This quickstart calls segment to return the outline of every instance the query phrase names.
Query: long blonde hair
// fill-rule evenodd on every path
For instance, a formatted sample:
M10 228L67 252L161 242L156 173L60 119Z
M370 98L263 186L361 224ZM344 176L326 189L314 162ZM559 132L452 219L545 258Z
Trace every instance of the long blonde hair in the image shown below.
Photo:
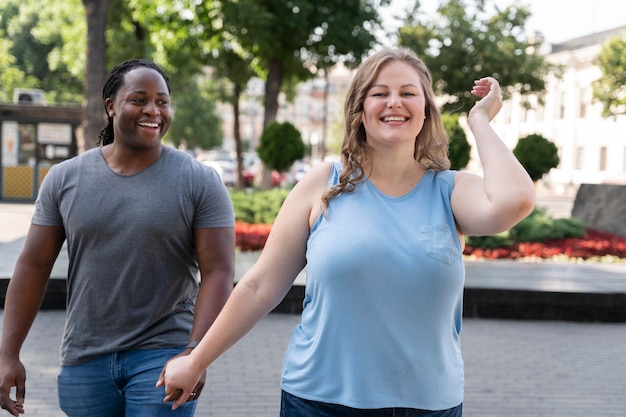
M357 71L348 89L344 106L344 137L341 152L341 157L343 168L339 178L339 183L327 190L322 197L322 205L325 210L328 206L329 200L343 192L353 192L358 182L362 181L365 175L363 167L368 158L368 145L366 139L366 133L362 122L365 97L377 77L382 66L390 62L397 61L404 62L414 67L420 78L426 99L425 112L426 118L423 127L415 140L414 158L428 168L438 171L449 169L450 165L448 157L448 137L442 122L438 108L435 103L430 71L414 52L406 48L398 48L379 51L364 61Z

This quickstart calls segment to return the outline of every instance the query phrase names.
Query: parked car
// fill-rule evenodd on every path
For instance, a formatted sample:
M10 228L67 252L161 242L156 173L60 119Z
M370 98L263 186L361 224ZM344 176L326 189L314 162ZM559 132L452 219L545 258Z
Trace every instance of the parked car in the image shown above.
M235 186L237 175L236 168L236 164L228 161L203 161L204 164L211 167L215 169L219 175L226 186L231 187Z
M257 170L244 169L243 172L244 187L253 187L255 179L257 174ZM272 170L271 176L272 186L275 187L280 186L282 181L283 176L279 172Z
M221 178L225 185L231 187L235 185L237 176L236 165L234 161L227 153L221 152L208 152L197 155L196 159L208 166L214 168Z
M243 173L244 181L244 186L249 187L253 186L256 176L260 169L262 163L258 155L254 152L248 152L243 155L244 165ZM282 181L282 175L273 169L272 174L272 186L276 187L280 185Z

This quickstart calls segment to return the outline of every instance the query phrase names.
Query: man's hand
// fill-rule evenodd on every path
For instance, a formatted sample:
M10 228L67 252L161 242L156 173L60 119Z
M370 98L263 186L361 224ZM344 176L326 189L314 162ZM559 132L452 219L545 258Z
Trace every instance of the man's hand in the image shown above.
M24 413L25 385L26 375L24 365L18 360L9 363L1 362L0 365L0 407L12 415L17 416ZM14 387L15 393L15 398L11 398L11 392Z

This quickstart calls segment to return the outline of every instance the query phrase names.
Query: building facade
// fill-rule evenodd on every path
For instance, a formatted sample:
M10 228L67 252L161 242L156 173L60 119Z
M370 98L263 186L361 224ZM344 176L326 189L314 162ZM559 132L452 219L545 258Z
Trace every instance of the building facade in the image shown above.
M494 128L512 149L519 139L530 134L539 134L556 144L559 150L560 165L543 178L542 185L557 193L574 192L581 183L617 183L626 184L626 114L606 118L602 116L602 104L593 100L593 83L603 75L596 61L602 45L608 39L626 30L626 26L578 38L558 44L546 45L539 52L545 54L548 61L563 68L560 77L552 74L546 82L546 90L541 102L537 96L527 97L528 102L525 106L522 96L514 96L506 100L502 110L493 122Z

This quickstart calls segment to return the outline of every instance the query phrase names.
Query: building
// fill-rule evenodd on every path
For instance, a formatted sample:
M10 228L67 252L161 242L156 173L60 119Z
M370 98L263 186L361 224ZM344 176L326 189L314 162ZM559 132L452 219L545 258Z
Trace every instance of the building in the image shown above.
M35 200L42 181L52 165L77 155L77 138L82 130L82 110L80 106L69 107L65 106L48 106L40 102L19 99L15 104L0 104L0 201L30 202Z
M525 106L521 96L514 96L505 102L502 110L493 122L493 126L507 144L513 149L518 139L529 134L540 134L556 144L559 150L560 165L549 173L542 181L546 188L557 193L573 193L581 183L626 183L626 114L608 118L602 117L602 104L594 101L592 83L603 75L596 61L602 45L606 40L626 30L626 26L596 33L557 44L545 45L538 51L545 54L548 61L562 67L562 77L550 76L547 82L542 104L537 96L527 97L530 106Z

